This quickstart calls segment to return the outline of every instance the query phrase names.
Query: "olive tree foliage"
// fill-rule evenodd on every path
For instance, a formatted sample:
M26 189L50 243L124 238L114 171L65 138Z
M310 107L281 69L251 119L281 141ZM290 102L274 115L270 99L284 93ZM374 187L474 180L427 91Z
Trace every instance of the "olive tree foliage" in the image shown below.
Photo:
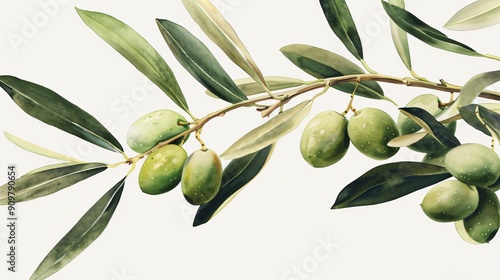
M333 33L357 61L352 60L328 50L309 45L293 44L281 47L280 51L291 63L311 76L309 81L284 76L265 76L230 24L209 0L182 0L186 9L208 38L216 44L230 60L247 74L247 78L233 80L202 40L181 25L167 19L156 19L158 30L177 61L167 62L151 44L124 22L108 14L76 8L76 13L86 25L157 86L178 107L169 109L189 117L176 118L170 128L175 128L175 134L147 136L151 146L144 148L143 143L133 142L145 149L132 157L125 154L122 144L96 118L52 90L41 85L9 75L0 75L0 85L16 105L32 117L107 150L124 155L124 160L115 164L81 161L42 147L4 131L4 136L12 143L30 152L58 160L60 163L40 167L15 180L16 203L42 198L117 166L130 165L130 171L98 200L51 250L33 273L31 279L44 279L57 272L93 243L106 228L118 204L125 185L139 160L150 159L145 172L151 176L155 165L166 166L165 159L154 161L171 144L179 150L186 141L199 141L201 150L191 151L200 161L191 156L178 164L169 166L176 170L174 181L167 189L156 188L163 181L145 182L155 189L142 191L152 194L162 194L181 184L188 203L199 205L192 226L199 226L208 222L228 204L265 166L279 140L298 127L311 114L313 106L323 95L338 91L350 94L351 98L344 111L318 113L307 124L301 139L301 152L305 160L314 167L323 168L341 161L348 148L354 147L368 157L382 161L391 157L400 149L405 147L426 154L422 162L403 161L382 164L361 174L339 192L331 208L336 209L385 203L450 179L461 181L470 195L467 215L453 220L459 233L465 240L475 243L486 243L493 239L500 225L499 203L495 191L499 188L500 160L493 149L500 136L500 93L487 88L500 80L500 71L481 72L462 85L453 85L443 81L431 81L417 74L412 65L409 37L413 37L433 48L481 59L500 60L498 56L482 53L448 36L438 29L427 24L405 7L404 0L382 0L380 4L391 20L391 32L395 48L408 72L398 77L378 73L369 67L364 55L362 42L346 0L320 0L319 4ZM268 121L243 135L223 152L201 155L209 150L202 139L202 130L207 123L228 113L243 108L252 108ZM478 0L461 9L445 24L444 28L454 30L474 30L488 27L500 22L500 1ZM219 98L221 106L202 118L190 110L189 103L168 64L179 62L206 90L206 98ZM491 153L467 146L464 153L453 152L467 161L467 167L448 155L448 151L464 146L455 135L456 122L463 122L492 138ZM451 93L451 99L444 103L432 94L418 96L406 106L397 106L383 89L386 83ZM374 108L356 110L354 101L359 98L368 98L392 103L400 109L400 115L397 122L382 111ZM461 205L442 205L429 198L423 205L432 205L423 211L447 220L444 212L453 211ZM9 205L9 183L0 187L0 204ZM228 161L222 170L219 157ZM491 100L480 104L478 97ZM162 180L172 179L169 172ZM470 179L481 172L475 180Z

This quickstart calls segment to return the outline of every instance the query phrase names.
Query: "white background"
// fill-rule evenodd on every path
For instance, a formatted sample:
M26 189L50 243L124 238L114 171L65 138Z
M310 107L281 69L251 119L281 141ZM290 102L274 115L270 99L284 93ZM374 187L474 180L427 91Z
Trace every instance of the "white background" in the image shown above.
M120 203L107 229L88 249L50 279L142 280L153 279L196 280L257 279L270 280L325 279L348 280L370 279L473 280L496 278L500 248L498 239L480 247L466 243L456 234L453 224L434 223L424 215L419 205L427 190L419 191L401 199L386 204L333 211L330 207L343 187L369 169L382 163L362 156L352 145L345 159L334 166L322 169L312 169L301 157L298 146L304 124L280 141L273 157L261 174L227 207L209 223L194 229L191 225L195 209L185 202L179 188L159 197L142 194L137 183L137 170L128 180ZM139 117L155 109L168 108L180 111L159 89L151 85L139 72L88 28L76 14L74 7L108 13L124 21L141 34L162 54L173 70L195 114L200 117L227 104L206 96L202 87L178 64L161 37L154 19L165 18L183 25L206 43L234 79L244 77L244 73L230 62L200 30L185 11L180 1L58 1L2 1L0 5L0 74L12 75L49 87L110 126L111 131L124 145L127 128ZM279 51L280 47L293 43L310 44L342 54L353 60L330 29L323 15L318 1L252 0L220 0L215 2L238 33L265 75L282 75L313 80L289 62ZM0 261L0 279L28 279L41 260L91 205L126 173L126 167L101 174L51 196L18 205L18 273L8 273L6 263ZM119 162L122 157L93 146L33 119L19 109L5 93L0 94L0 128L42 146L89 161ZM371 67L379 72L401 77L408 75L391 42L388 20L379 1L347 1L364 40L365 59ZM414 67L417 73L434 81L444 79L450 83L463 84L477 73L498 69L499 62L453 54L432 48L411 37L410 41ZM202 136L210 148L220 153L247 131L263 122L255 111L247 108L208 123ZM431 25L440 28L456 10L471 1L426 1L407 1L407 8ZM15 163L20 174L56 161L28 153L0 137L0 169ZM451 37L461 41L484 53L500 54L496 37L500 29L494 27L474 32L444 31ZM309 118L326 109L343 110L348 102L348 94L332 91L316 103ZM402 105L417 94L432 91L383 84L387 95ZM397 108L387 102L358 98L354 105L359 109L367 106L381 108L397 118ZM488 144L489 140L460 123L457 134L461 141ZM403 148L398 154L386 162L408 160L419 161L422 157ZM0 226L0 260L6 259L7 227ZM199 147L193 137L185 146L189 153ZM11 42L14 36L25 38L20 44ZM7 217L7 208L0 207L0 217ZM442 100L448 100L448 94L438 93ZM126 147L129 156L134 153Z

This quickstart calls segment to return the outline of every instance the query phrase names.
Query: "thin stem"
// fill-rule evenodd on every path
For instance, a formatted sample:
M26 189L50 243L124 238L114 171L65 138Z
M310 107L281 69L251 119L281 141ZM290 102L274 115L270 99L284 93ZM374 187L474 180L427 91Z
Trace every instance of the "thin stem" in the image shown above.
M373 74L377 74L378 73L369 67L364 59L361 59L360 61L365 68L368 72Z
M482 118L480 115L479 111L479 107L477 105L475 109L475 114L476 116L480 121L486 128L490 133L492 137L491 142L491 149L495 150L494 149L495 143L495 139L497 142L499 141L496 134L495 133L490 127Z
M488 54L482 54L482 56L487 58L495 60L500 61L500 57L494 55Z
M419 80L424 81L428 81L427 79L421 76L420 76L417 74L416 73L412 68L410 71L410 72L413 77Z
M379 74L355 74L329 78L322 80L318 80L307 84L303 86L275 94L275 97L280 101L261 112L263 117L269 116L273 111L279 108L294 98L316 89L323 88L327 85L331 87L337 84L349 82L375 81L379 82L403 85L410 87L417 87L452 93L461 91L462 87L446 83L436 83L408 77L402 78ZM146 152L127 159L127 164L132 164L145 157L157 149L200 129L208 122L215 118L223 116L227 113L242 107L248 107L263 101L276 100L271 96L262 96L242 101L228 106L209 114L202 118L196 119L189 129L167 140L159 143L153 148ZM484 91L478 96L496 100L500 100L500 93L492 91Z

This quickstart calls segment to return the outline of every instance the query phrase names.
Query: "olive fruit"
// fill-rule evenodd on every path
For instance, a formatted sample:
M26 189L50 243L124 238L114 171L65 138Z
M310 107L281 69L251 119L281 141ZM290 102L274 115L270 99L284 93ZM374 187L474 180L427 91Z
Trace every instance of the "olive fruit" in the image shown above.
M145 160L140 170L138 179L141 190L145 193L154 195L157 194L161 194L169 191L176 187L181 180L182 170L187 157L186 151L181 147L173 144L169 144L161 147L151 153Z
M164 109L160 110L154 111L141 117L132 124L127 133L127 143L130 148L136 152L143 153L152 148L159 143L177 135L189 129L189 126L186 119L181 115L171 110ZM184 139L176 139L172 144L179 144ZM186 136L184 140L188 140Z
M445 166L450 173L457 179L468 185L481 186L488 186L494 184L499 179L500 173L500 158L495 151L483 145L475 143L468 143L455 147L448 152L445 158Z
M347 129L350 140L353 144L360 152L369 157L374 159L381 160L389 158L396 154L399 148L386 146L388 142L399 135L396 123L394 121L388 114L381 110L374 108L364 108L357 111L356 114L351 117L348 123Z
M478 187L479 197L479 203L477 208L472 214L460 221L455 222L455 226L460 236L466 241L476 244L488 243L496 234L500 226L500 216L499 212L500 208L500 203L498 197L491 189Z
M201 205L206 203L213 199L218 192L222 181L222 166L219 156L212 150L208 149L204 150L200 149L192 153L185 162L181 179L181 186L184 197L190 204L197 205Z
M447 147L447 148L441 151L434 153L427 154L423 157L422 162L436 165L444 167L445 165L444 163L446 155L452 148Z
M303 157L312 167L324 167L329 166L339 161L346 153L350 144L349 138L347 134L347 129L348 121L344 116L334 111L329 110L320 113L311 119L307 124L302 134L300 145L300 150Z
M432 94L422 94L411 100L405 107L417 107L425 110L435 117L440 116L444 111L445 107L440 107L441 102L438 97ZM407 147L417 152L428 153L436 153L448 148L430 135L424 136L424 138L413 144ZM398 128L401 135L415 133L423 128L413 120L402 113L400 113L397 120ZM456 121L443 125L449 130L454 133L456 129Z
M428 217L437 222L449 222L461 220L472 214L478 206L479 196L476 187L467 185L457 180L449 180L440 183L432 188L425 196L421 204L421 208Z

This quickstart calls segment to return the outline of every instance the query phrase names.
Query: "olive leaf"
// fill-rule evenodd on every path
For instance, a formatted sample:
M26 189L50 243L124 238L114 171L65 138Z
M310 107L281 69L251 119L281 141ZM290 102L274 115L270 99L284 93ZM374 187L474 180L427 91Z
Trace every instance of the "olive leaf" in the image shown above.
M0 85L9 95L16 104L29 115L45 123L56 127L64 131L103 148L116 152L123 153L123 148L115 137L96 119L91 115L53 91L40 85L11 76L0 76Z
M409 146L421 140L429 134L429 133L425 132L419 132L408 134L398 136L390 140L387 144L390 147L397 147L397 148Z
M500 140L500 114L494 111L488 109L482 106L478 105L478 111L479 115L481 118L489 128L493 130L493 131Z
M500 81L500 70L496 70L498 71L494 71L482 73L475 76L466 82L462 89L458 98L456 102L458 107L467 105L472 103L479 95L484 90L489 86L495 83Z
M80 164L82 163L72 162L62 162L64 163L60 163L52 164L40 167L32 170L24 174L24 175L28 175L36 173L43 171L59 168L64 167L76 165Z
M411 13L402 8L382 0L383 7L393 22L397 24L401 29L417 38L423 42L440 49L465 55L474 56L484 56L476 52L475 50L464 44L449 38L443 33L430 26Z
M197 23L208 37L221 48L228 57L237 65L248 74L257 82L263 86L265 86L266 82L260 70L252 58L250 54L232 27L224 18L214 5L209 0L181 0L191 16Z
M310 100L306 100L274 117L262 125L252 130L246 134L229 147L225 152L220 155L223 159L233 159L242 157L260 150L276 141L295 129L310 112L313 102Z
M276 144L274 143L258 151L233 160L223 169L221 188L215 197L207 203L200 206L197 211L193 224L194 227L207 223L210 220L222 210L237 194L257 176L264 167L270 158Z
M390 26L391 30L392 39L396 49L402 61L408 70L412 70L412 66L409 45L407 35L407 33L391 20ZM389 3L404 9L405 7L405 0L389 0Z
M444 26L447 29L463 31L466 30L474 30L484 28L500 23L500 2L497 0L479 0L469 4L458 11L452 17Z
M50 168L39 169L28 173L15 180L16 192L16 202L20 202L32 200L38 198L52 194L86 179L99 173L107 169L107 165L102 163L80 163L78 164L67 164ZM9 195L8 188L8 184L0 186L0 205L7 205Z
M206 88L223 100L232 103L236 103L248 99L236 85L206 46L185 28L171 21L163 19L157 19L156 21L161 33L173 54L183 67L199 82Z
M460 141L456 138L454 134L449 130L427 111L421 108L415 107L408 107L404 108L400 108L399 110L418 124L428 133L444 145L450 147L455 147L461 145Z
M305 81L299 79L279 76L265 76L264 79L265 79L267 88L272 91L290 88L305 85ZM250 96L266 92L266 89L259 83L255 81L251 78L244 78L240 79L234 80L235 83L246 96ZM215 94L208 90L207 89L206 94L212 97L217 98Z
M27 151L47 157L64 161L78 162L81 163L82 161L70 157L42 147L20 138L11 134L6 131L4 131L4 136L11 142L21 148Z
M363 60L363 52L361 40L354 21L345 0L319 0L324 14L331 28L339 39L340 39L348 50L359 60Z
M36 269L30 278L32 280L45 279L63 268L95 241L102 233L107 226L120 200L123 190L126 178L123 178L97 201L80 219L70 230L53 248L45 257Z
M316 78L321 79L340 76L358 74L364 74L363 69L347 59L330 51L316 47L302 44L292 44L281 48L280 51L293 63L302 70ZM384 96L383 90L378 83L371 81L364 81L358 84L355 94L361 96L374 99L389 99ZM351 94L356 89L356 82L344 83L333 85L335 89Z
M182 92L178 84L174 74L166 62L156 50L139 34L129 26L123 22L107 14L75 8L77 12L86 25L92 29L93 31L118 52L142 73L155 84L177 105L186 112L189 112L188 105Z
M396 162L386 164L373 168L343 188L337 197L332 209L337 209L358 206L372 205L387 202L404 196L449 178L452 175L443 167L427 163L413 162Z
M468 104L470 105L463 106L459 109L461 117L465 120L465 122L477 130L478 130L489 136L492 136L490 132L485 125L478 118L476 114L476 109L478 109L479 105L475 104Z

